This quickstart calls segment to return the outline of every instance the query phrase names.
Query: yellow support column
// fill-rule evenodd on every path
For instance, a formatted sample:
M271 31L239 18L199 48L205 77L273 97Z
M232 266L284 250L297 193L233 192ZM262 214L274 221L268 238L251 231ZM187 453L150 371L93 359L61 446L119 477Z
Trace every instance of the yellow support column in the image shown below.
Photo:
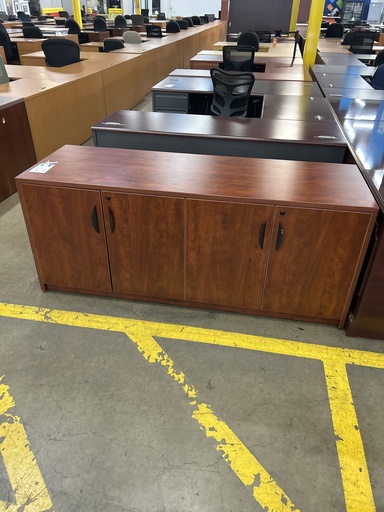
M82 20L80 4L80 0L72 0L72 5L74 14L74 18L75 20L79 25L82 30Z
M141 14L141 9L140 0L135 0L135 14Z
M300 4L300 0L293 0L291 14L290 24L289 31L292 32L296 30L297 21L298 17L299 8Z
M309 18L303 57L304 63L307 67L314 64L316 59L318 43L321 28L321 24L324 8L324 0L312 0Z

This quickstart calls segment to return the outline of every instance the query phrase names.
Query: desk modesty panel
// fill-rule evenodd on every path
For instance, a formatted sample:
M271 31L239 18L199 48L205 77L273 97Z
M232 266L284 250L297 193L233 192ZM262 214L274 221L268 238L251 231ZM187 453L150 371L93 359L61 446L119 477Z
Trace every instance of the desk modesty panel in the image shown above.
M43 164L43 174L35 166L18 176L16 181L42 290L58 290L151 301L329 323L343 327L353 292L376 217L378 208L357 167L353 165L211 156L207 155L136 151L80 146L65 146L48 157L52 165Z
M188 153L199 153L211 155L226 155L259 158L276 158L293 160L327 162L344 162L347 154L347 143L336 122L326 122L277 119L239 118L235 119L218 116L155 112L126 111L121 109L92 127L95 146Z

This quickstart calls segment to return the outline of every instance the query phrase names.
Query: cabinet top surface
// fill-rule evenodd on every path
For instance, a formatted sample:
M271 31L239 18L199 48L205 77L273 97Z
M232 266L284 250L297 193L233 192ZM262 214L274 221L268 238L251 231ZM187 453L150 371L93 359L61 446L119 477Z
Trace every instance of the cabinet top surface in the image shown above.
M364 211L376 211L378 207L361 174L356 165L280 160L174 153L82 146L65 145L40 163L50 162L54 165L45 173L36 172L36 165L25 171L16 178L18 186L25 183L49 186L104 190L166 196L195 198L228 201L294 205L319 208L348 209Z

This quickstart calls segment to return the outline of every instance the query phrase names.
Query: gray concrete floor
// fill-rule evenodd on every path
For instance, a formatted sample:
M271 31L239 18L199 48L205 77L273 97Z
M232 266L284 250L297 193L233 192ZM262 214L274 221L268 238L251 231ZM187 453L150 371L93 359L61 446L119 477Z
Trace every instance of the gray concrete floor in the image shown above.
M28 463L22 436L14 436L12 449L5 447L9 434L0 435L0 510L40 512L235 512L299 510L309 512L384 510L384 408L383 404L384 370L360 365L348 365L348 377L363 443L374 503L366 500L366 486L361 489L361 507L346 503L323 365L315 356L320 347L328 346L384 354L384 345L381 341L346 337L343 331L331 326L89 296L41 291L18 199L17 194L0 203L0 265L1 303L15 304L21 315L0 315L1 377L15 403L9 408L1 407L6 395L0 390L1 426L18 420L25 430L33 462ZM113 330L69 326L67 320L52 322L27 320L23 315L23 306L52 309L113 317L161 323L201 328L201 339L207 329L231 332L235 341L242 334L272 338L267 344L271 350L263 351L223 346L219 331L217 344L185 341L182 330L176 339L167 338L162 331L149 332L173 362L176 370L184 372L188 383L197 390L200 403L208 404L218 419L225 423L285 493L277 507L268 496L268 487L259 486L257 474L254 481L243 483L231 464L218 448L218 444L194 417L190 400L165 366L148 362L129 335ZM275 338L309 344L315 355L314 359L274 353ZM35 468L40 471L45 491L34 492ZM253 491L260 487L264 501L254 498ZM353 467L355 454L351 451L349 464ZM296 507L286 505L286 495ZM50 498L45 501L38 497L45 494ZM348 494L351 485L344 482Z

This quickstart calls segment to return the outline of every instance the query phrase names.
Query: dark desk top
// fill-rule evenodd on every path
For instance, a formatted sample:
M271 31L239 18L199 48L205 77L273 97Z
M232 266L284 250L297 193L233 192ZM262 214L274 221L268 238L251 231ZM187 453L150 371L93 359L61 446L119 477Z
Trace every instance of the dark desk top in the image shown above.
M364 79L363 76L367 77L372 76L372 72L367 68L363 68L363 72L360 74L349 74L347 75L331 73L316 73L316 79L321 88L321 89L328 88L343 88L365 90L374 90L367 80Z
M277 119L310 121L325 122L335 122L335 118L334 114L330 108L328 102L324 97L316 96L290 96L286 95L276 96L267 94L263 96L262 119Z
M376 90L372 88L367 88L361 89L344 87L346 88L338 87L340 88L334 87L336 88L323 88L323 93L328 99L333 98L339 98L343 97L350 98L354 98L372 100L379 100L384 99L384 90Z
M375 68L371 66L359 65L354 64L352 65L320 64L316 64L311 66L312 71L316 76L323 73L328 74L351 75L349 74L358 75L370 76L374 73Z
M121 110L114 113L92 127L92 130L106 130L119 132L123 131L131 133L156 133L182 137L184 136L209 139L220 139L281 142L292 142L323 146L346 146L346 140L338 126L337 123L302 120L257 118L232 118L216 116L158 112L145 112Z

